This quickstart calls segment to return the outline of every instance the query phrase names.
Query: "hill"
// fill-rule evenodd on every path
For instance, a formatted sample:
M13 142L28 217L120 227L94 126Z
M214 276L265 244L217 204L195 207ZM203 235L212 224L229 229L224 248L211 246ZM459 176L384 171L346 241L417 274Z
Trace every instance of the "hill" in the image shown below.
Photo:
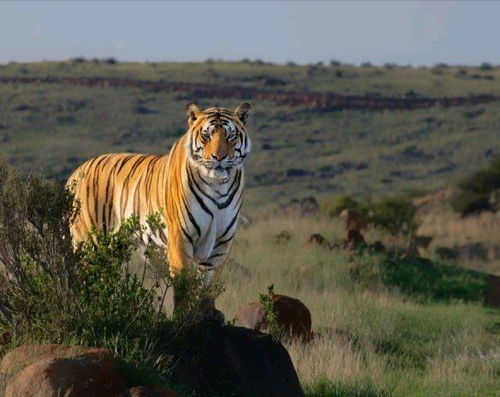
M416 68L387 65L381 67L369 65L353 66L334 62L330 65L272 65L260 61L185 63L119 63L113 59L95 60L75 59L67 62L15 63L0 66L0 138L3 152L11 164L24 171L35 170L53 178L64 180L72 170L87 158L101 153L126 151L152 153L165 152L186 129L184 106L187 101L197 101L202 107L218 103L226 107L235 107L244 99L253 103L253 113L249 129L254 143L254 151L247 164L248 173L246 211L269 209L294 197L312 195L320 198L339 193L375 196L383 194L426 192L450 186L460 177L483 166L493 156L500 153L497 128L500 124L499 99L495 96L500 90L500 69L487 64L476 67L438 65L431 68Z

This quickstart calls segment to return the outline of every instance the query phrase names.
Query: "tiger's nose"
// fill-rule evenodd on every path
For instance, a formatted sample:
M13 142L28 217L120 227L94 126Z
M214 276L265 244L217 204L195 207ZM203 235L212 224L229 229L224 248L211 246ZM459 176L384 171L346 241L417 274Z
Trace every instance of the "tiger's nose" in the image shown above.
M214 153L216 154L212 154L212 158L220 162L221 161L228 155L224 154Z

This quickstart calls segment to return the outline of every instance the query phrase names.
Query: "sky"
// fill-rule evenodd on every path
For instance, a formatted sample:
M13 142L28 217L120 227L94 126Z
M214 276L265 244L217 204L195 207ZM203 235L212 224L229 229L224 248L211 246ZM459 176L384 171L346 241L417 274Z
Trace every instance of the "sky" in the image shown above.
M302 64L337 60L348 63L370 62L374 64L395 63L405 65L432 65L437 63L460 64L500 63L500 2L492 1L329 1L182 1L0 1L0 63L51 60L64 60L80 56L88 58L114 57L121 61L202 61L209 59L240 60L244 58L279 63L291 61Z

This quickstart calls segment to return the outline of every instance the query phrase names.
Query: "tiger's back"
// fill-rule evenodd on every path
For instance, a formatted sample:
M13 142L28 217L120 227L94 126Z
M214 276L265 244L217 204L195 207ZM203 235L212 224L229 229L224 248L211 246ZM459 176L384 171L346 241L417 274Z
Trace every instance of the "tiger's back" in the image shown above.
M79 210L71 226L71 231L74 241L78 242L86 240L92 227L108 232L115 231L120 225L122 221L134 214L139 216L142 223L148 215L165 208L167 189L165 182L168 163L168 156L124 153L102 155L88 160L72 173L67 183L67 187L74 194L75 202L79 205ZM161 241L155 241L165 246L166 242L166 232L161 232L159 237Z

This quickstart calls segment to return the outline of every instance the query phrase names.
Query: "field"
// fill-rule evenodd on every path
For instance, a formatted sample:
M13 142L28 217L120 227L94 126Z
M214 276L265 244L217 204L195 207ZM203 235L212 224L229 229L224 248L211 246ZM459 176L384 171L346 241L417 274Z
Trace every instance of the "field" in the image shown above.
M500 123L500 68L489 65L423 67L347 65L336 62L326 65L274 65L259 61L223 62L209 60L203 63L121 63L114 60L75 59L71 61L0 65L0 150L10 165L25 174L33 171L51 180L64 181L74 168L93 155L112 152L165 153L186 128L185 103L195 101L203 107L217 103L232 109L245 100L253 104L248 128L255 148L245 167L248 174L243 212L252 222L240 226L231 259L224 272L225 290L217 302L230 321L244 304L255 300L273 284L276 292L300 298L311 311L316 338L308 344L286 343L307 397L497 396L500 388L500 311L484 304L481 293L483 275L465 268L500 275L500 212L486 212L465 217L453 211L449 200L461 179L482 168L500 153L499 127ZM331 241L340 241L344 235L342 222L323 213L326 203L340 194L373 203L385 197L405 197L415 205L419 235L433 237L429 246L412 259L399 254L324 249L305 245L310 234L320 233ZM283 209L291 199L315 196L322 208L315 216L283 216ZM136 358L137 352L127 352L129 339L98 338L85 339L86 343L113 348L126 363ZM390 262L416 271L414 279L427 280L429 268L445 269L432 282L414 285L405 275L390 273ZM388 247L403 246L402 238L370 226L365 236L369 244L379 239ZM336 106L318 102L322 95L333 100L336 94L343 96ZM439 258L440 249L459 252L455 258ZM393 101L403 101L404 108L390 108ZM421 105L433 100L441 100L441 105ZM373 109L385 100L385 108ZM357 97L354 108L347 105Z
M240 230L233 258L252 272L252 277L244 277L239 267L228 265L226 271L226 290L220 299L220 306L229 318L235 315L243 303L257 299L257 293L266 291L268 285L273 284L276 292L300 298L311 310L314 330L324 336L309 344L290 344L288 348L299 374L310 396L492 396L498 395L500 355L498 326L500 319L498 310L484 307L478 302L468 302L460 299L432 300L422 288L421 296L411 297L399 290L383 284L381 278L383 255L353 255L340 251L331 251L318 247L306 247L305 242L311 233L321 233L333 241L343 238L340 223L293 218L281 218L259 223ZM278 242L277 235L284 230L291 232L291 240ZM361 268L364 276L356 281L352 276L355 268ZM384 237L372 230L367 240ZM320 392L322 382L326 392Z
M91 86L51 83L0 83L0 136L3 152L13 165L25 171L35 170L53 178L64 179L80 163L91 156L107 152L165 152L186 129L185 103L195 100L205 107L217 102L231 109L246 99L254 104L249 128L254 144L254 151L248 165L246 212L253 216L256 207L260 215L295 197L314 195L321 200L338 193L367 196L401 193L429 192L453 184L461 177L485 165L491 157L500 152L497 136L500 101L452 107L436 106L424 109L371 111L369 106L356 110L321 109L309 103L283 104L248 96L256 89L266 92L334 93L344 95L362 95L374 103L381 97L412 99L494 94L499 90L500 69L484 65L480 67L445 67L424 68L333 65L273 65L260 62L228 62L137 64L74 60L76 61L0 65L0 77L33 79L54 78L124 78L140 83L138 87L117 87L107 84ZM228 87L230 93L224 98L217 97L220 93L191 86L175 91L139 87L145 81L211 84L216 87Z

